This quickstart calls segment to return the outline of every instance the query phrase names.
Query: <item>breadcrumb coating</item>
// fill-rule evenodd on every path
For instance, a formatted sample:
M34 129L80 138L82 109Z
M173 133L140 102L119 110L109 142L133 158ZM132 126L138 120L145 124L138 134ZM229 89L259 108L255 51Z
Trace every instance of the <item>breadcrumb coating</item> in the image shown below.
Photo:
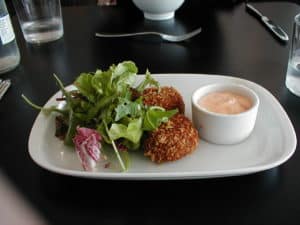
M175 109L177 108L179 112L180 113L184 114L185 109L185 105L182 97L178 91L175 88L171 87L164 86L159 89L154 87L148 88L143 91L143 101L145 105L152 106L159 106L164 108L167 110Z
M151 132L144 142L144 155L149 156L151 160L157 163L161 163L167 161L174 161L179 159L194 151L198 144L199 140L198 132L193 126L191 121L186 117L182 114L175 114L168 122L161 124L159 128Z

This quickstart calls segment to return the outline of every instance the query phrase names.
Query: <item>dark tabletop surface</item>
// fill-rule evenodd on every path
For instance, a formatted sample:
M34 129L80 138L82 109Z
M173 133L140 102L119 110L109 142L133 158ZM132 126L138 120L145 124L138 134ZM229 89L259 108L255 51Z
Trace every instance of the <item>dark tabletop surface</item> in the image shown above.
M221 223L225 224L300 224L300 157L298 149L288 161L279 167L255 174L237 177L175 181L126 181L92 180L65 176L46 171L34 163L29 156L27 145L30 130L38 113L23 102L20 96L23 92L36 103L43 104L58 90L51 73L59 74L65 84L69 84L82 71L94 71L97 67L106 69L109 65L125 60L133 60L142 72L149 68L152 73L203 73L229 75L244 78L255 82L269 90L279 101L287 112L299 137L300 131L300 99L289 92L284 85L290 44L285 45L276 40L273 35L254 18L245 12L244 5L236 5L231 7L214 9L202 6L200 1L186 1L183 7L179 9L174 20L159 23L144 20L142 13L131 4L114 7L81 6L73 7L63 7L64 37L58 41L38 46L25 43L15 16L13 22L21 55L21 62L16 70L1 76L12 80L12 86L0 102L1 146L0 169L30 205L50 224L201 224ZM131 39L96 39L93 34L97 31L109 32L138 31L155 29L172 33L189 31L199 26L203 26L203 33L187 42L177 44L162 42L158 40L141 38ZM299 6L292 3L267 2L253 4L285 29L291 37L293 17L299 12ZM99 193L95 196L89 197L93 192Z

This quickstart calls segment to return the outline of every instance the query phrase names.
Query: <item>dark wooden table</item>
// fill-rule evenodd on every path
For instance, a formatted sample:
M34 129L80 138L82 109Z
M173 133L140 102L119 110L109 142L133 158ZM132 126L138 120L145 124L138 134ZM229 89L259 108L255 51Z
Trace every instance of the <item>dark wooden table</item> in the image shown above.
M82 71L93 71L97 68L105 69L111 64L126 60L134 60L142 72L148 67L152 73L203 73L229 75L244 78L255 82L269 90L281 103L289 115L299 137L300 131L300 99L289 92L285 86L285 79L290 43L286 45L282 44L254 18L245 12L244 5L238 5L221 9L214 9L202 6L200 1L187 1L177 13L175 20L158 23L144 20L142 14L132 4L114 7L81 6L63 8L64 36L62 40L38 46L26 44L19 29L16 17L12 17L21 54L21 63L17 69L1 77L12 79L12 86L0 103L0 118L1 138L0 169L8 178L20 193L49 224L194 224L300 224L300 156L298 147L292 158L279 167L255 174L238 177L176 181L117 181L84 179L59 175L42 169L32 161L28 153L27 143L31 127L38 112L27 106L20 97L23 92L36 103L42 104L58 90L51 75L57 73L67 85ZM137 31L153 29L176 33L188 31L199 26L203 26L203 33L187 42L175 44L152 39L137 38L133 39L96 39L93 34L97 31L110 32ZM254 3L261 11L283 27L291 37L293 17L300 11L296 4L287 3ZM92 197L91 192L99 193Z

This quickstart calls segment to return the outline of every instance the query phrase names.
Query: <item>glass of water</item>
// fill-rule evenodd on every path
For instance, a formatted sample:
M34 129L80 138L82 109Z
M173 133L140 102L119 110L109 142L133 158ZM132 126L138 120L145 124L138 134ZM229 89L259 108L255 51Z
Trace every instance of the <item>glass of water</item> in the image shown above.
M53 41L58 39L63 36L63 27L61 11L60 0L13 0L14 5L18 16L19 21L25 40L30 43L43 43Z
M298 96L300 96L300 14L299 14L295 16L294 23L292 41L290 52L286 77L286 87L294 94Z

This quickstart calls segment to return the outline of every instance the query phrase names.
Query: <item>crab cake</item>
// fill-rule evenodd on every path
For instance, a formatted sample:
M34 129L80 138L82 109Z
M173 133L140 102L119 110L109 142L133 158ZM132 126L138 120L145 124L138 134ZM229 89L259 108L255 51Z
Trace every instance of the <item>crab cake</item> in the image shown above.
M154 87L148 88L144 90L142 95L144 104L150 106L159 106L164 108L167 110L175 109L177 108L179 112L180 113L184 114L185 107L183 99L179 92L175 89L176 88L164 86L159 89Z
M157 163L168 161L172 161L177 160L194 151L198 144L199 140L198 132L193 126L190 120L182 114L179 113L174 116L167 122L161 124L159 128L149 133L149 135L144 142L144 151L145 156L149 156L151 160Z

